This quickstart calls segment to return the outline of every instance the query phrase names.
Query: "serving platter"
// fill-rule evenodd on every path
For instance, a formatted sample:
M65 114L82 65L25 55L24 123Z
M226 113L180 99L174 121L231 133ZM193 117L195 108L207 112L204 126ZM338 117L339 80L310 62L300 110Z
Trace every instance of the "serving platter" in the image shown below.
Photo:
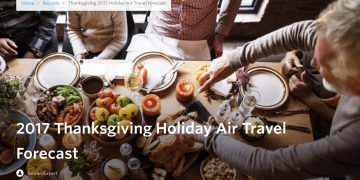
M10 110L6 116L4 113L1 113L0 116L0 120L4 120L9 121L13 123L22 123L26 126L28 124L33 123L29 117L23 113L19 111L15 110ZM26 163L27 159L26 160L23 156L21 159L16 160L9 165L5 166L0 166L0 176L2 176L13 172L16 170L21 168L24 163ZM33 151L35 147L36 143L36 133L34 132L30 134L27 134L29 139L27 147L24 149L27 150Z
M37 64L35 72L35 79L37 84L41 90L45 90L51 87L59 85L68 85L72 86L76 84L80 77L80 65L78 61L71 55L66 53L54 53L49 55L44 58Z
M256 108L266 110L270 110L275 109L279 107L285 103L289 95L289 91L288 84L284 78L276 71L270 68L266 67L255 67L245 71L250 75L250 80L247 87L249 89L255 89L259 92L261 97L259 101L256 106ZM245 95L246 91L244 87L240 87L240 93L243 97Z
M151 85L155 83L160 77L162 75L168 71L175 62L175 61L164 54L159 52L148 52L138 56L138 57L133 60L133 65L132 69L134 73L138 64L142 63L147 70L148 71L147 78L147 84L143 86L142 90L147 91L150 86ZM157 92L162 91L166 89L172 85L175 81L177 76L177 72L172 73L174 74L168 74L165 79L163 84L158 87L154 88L151 92Z

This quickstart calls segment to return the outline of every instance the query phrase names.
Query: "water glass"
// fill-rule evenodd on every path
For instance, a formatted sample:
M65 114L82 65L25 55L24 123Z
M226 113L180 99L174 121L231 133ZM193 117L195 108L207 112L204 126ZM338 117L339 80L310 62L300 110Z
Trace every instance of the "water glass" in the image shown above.
M138 94L138 91L142 88L143 84L143 81L141 76L140 73L134 72L136 73L130 73L125 75L124 80L124 84L126 88L132 92L132 97L136 104L139 105L140 101L139 103L137 98Z
M261 97L259 91L258 91L255 89L248 89L250 90L246 91L245 96L244 96L242 101L239 107L239 111L243 118L244 118L251 115L256 105L260 100Z

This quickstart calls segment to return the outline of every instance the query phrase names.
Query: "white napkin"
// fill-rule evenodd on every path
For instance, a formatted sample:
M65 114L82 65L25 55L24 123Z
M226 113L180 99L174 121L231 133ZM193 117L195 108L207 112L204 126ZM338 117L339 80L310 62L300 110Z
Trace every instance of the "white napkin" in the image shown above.
M225 79L223 80L222 80L212 85L212 87L210 89L216 94L220 96L226 97L227 96L228 96L230 91L232 87L232 83L230 83Z
M132 68L132 64L128 62L123 61L119 61L115 63L95 62L88 61L84 61L84 62L81 66L81 74L91 76L89 75L99 76L103 77L109 79L107 78L123 79L123 78L126 74L130 73Z
M180 40L159 35L155 34L145 33L147 34L140 34L134 35L129 46L127 50L128 51L126 59L127 61L131 61L141 54L147 52L153 52L151 51L161 52L175 59L190 60L210 60L210 51L207 42L207 40L191 41Z

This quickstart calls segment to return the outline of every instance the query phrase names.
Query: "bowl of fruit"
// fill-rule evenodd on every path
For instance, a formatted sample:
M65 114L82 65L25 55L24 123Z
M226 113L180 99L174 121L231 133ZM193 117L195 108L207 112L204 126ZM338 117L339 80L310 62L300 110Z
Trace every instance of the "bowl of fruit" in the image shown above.
M131 134L130 132L131 126L137 126L142 124L142 117L139 108L129 97L108 91L101 91L98 95L98 97L90 106L86 121L87 125L100 129L106 129L107 133L91 134L92 137L100 143L104 145L113 146L118 146L123 143L132 141L136 139L137 134ZM108 132L113 131L110 133Z

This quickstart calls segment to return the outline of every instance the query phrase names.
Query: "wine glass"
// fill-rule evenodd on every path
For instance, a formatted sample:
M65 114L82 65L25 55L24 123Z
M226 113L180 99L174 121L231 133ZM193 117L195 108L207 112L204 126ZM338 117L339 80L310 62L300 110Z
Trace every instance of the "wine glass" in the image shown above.
M245 92L245 95L239 107L239 111L243 118L252 114L252 112L256 105L260 100L261 96L259 91L255 89L249 89L249 90Z
M134 72L132 73L126 74L124 78L124 83L126 88L132 92L131 96L136 104L138 105L139 103L137 98L138 94L138 91L142 88L143 84L143 81L141 76L140 73L136 72Z

